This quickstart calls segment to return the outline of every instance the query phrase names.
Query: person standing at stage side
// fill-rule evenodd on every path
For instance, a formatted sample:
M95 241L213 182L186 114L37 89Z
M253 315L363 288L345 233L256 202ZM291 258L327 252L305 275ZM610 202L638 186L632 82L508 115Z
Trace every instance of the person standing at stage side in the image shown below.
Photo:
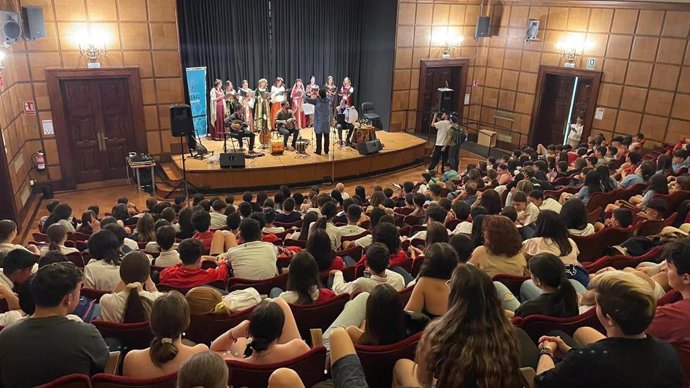
M256 126L256 130L260 131L266 128L270 129L271 125L271 122L269 118L268 111L269 111L267 98L268 94L267 86L268 80L261 78L263 79L258 80L258 85L254 95L255 100L253 110L254 108L254 115Z
M292 135L292 140L291 144L293 151L296 146L297 136L298 138L299 131L296 127L294 114L289 108L291 104L287 101L283 101L281 108L277 113L275 117L276 127L278 132L284 136L284 148L287 149L288 138Z
M216 79L214 85L210 92L211 119L213 129L211 134L213 139L217 141L222 139L222 135L224 131L225 109L225 95L222 89L223 83L220 79Z
M286 100L285 95L286 90L284 85L284 81L282 77L277 77L270 91L271 113L269 120L271 123L275 119L277 114L281 107L283 102Z
M303 126L306 122L304 119L304 113L302 109L302 105L305 97L305 91L304 86L302 81L299 77L295 82L295 83L291 91L292 109L296 119L296 125L298 130L301 130Z
M349 77L345 77L343 81L343 84L340 89L340 94L343 100L344 98L347 102L347 105L350 106L352 105L352 94L354 93L354 89L351 85L351 81Z
M458 123L459 119L456 113L450 113L449 118L451 123L450 136L449 151L448 162L455 171L458 171L459 165L459 154L460 148L462 144L466 139L466 135L463 127Z
M437 130L436 141L428 171L435 170L440 159L443 165L447 163L449 151L449 146L451 139L451 122L448 118L447 113L443 112L441 115L441 119L439 122L437 113L434 114L431 126Z
M319 96L315 99L307 99L306 101L315 106L314 123L314 131L316 135L316 147L315 154L320 155L323 143L323 150L325 154L329 154L330 114L330 103L328 99L326 89L319 89Z

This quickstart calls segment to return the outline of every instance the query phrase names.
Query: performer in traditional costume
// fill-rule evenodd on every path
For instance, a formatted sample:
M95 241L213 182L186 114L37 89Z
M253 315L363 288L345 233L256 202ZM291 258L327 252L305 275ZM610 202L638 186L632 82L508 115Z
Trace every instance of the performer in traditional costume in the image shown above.
M271 89L270 93L271 113L269 120L272 122L274 122L276 115L281 108L281 103L286 101L285 94L285 88L283 83L284 81L282 77L277 77Z
M301 130L306 124L304 113L302 109L303 101L305 97L305 91L304 86L302 80L298 78L295 82L290 95L292 102L292 110L295 116L296 120L297 129Z
M319 92L319 86L320 85L316 84L316 80L314 75L313 74L310 78L310 82L307 86L306 91L310 99L311 98L315 98L318 96Z
M253 132L255 128L254 114L253 113L255 108L256 102L255 94L253 90L249 89L244 97L242 97L241 104L244 115L244 119L248 124L249 130Z
M255 98L254 109L254 116L256 123L256 130L260 131L266 128L270 130L271 124L268 113L268 92L267 87L268 81L262 78L258 82L258 86L254 94Z
M335 112L338 104L337 93L337 87L334 82L334 77L329 75L327 79L326 85L324 87L327 93L327 97L329 101L330 107L330 121L332 125L334 124Z
M354 89L351 85L351 81L350 81L349 77L345 77L343 81L343 84L340 89L340 94L343 100L344 98L347 102L347 105L350 106L352 105L352 94L354 93Z
M310 78L310 82L306 88L306 92L309 99L317 99L319 92L319 86L316 82L315 76L313 74ZM303 110L305 114L307 121L307 127L312 127L314 119L313 114L314 116L314 105L307 102L303 103Z
M235 111L240 104L237 98L237 92L234 87L231 81L227 80L225 84L226 111L226 115L230 114Z
M225 95L222 89L223 83L220 79L216 79L214 85L210 92L210 106L212 130L211 137L215 140L223 140L225 113L226 108L225 103Z
M245 97L250 90L249 85L247 80L243 80L241 84L241 88L239 90L240 95L243 97Z

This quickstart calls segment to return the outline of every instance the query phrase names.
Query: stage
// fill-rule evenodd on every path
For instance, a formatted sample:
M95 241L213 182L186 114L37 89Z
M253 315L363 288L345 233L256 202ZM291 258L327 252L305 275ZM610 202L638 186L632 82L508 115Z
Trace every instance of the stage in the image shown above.
M424 156L425 140L403 132L394 132L376 131L376 135L383 145L383 149L377 153L369 155L360 155L358 151L350 147L331 144L330 154L314 155L315 145L312 139L312 129L308 128L301 131L302 138L311 141L307 151L308 157L299 157L296 151L286 151L281 155L272 155L268 151L261 157L245 159L245 168L235 169L221 169L217 157L223 150L223 141L214 141L207 138L202 141L209 151L214 151L215 157L208 157L203 160L186 157L187 181L203 191L212 190L222 191L227 190L235 191L243 189L275 188L282 184L294 186L330 182L384 173L415 164L420 162ZM182 171L182 159L179 155L172 158L176 168ZM256 136L255 151L260 152L259 136ZM234 152L230 139L228 139L228 152ZM248 139L244 138L244 145L248 150ZM282 141L282 138L273 137L272 141ZM333 140L338 135L332 135Z

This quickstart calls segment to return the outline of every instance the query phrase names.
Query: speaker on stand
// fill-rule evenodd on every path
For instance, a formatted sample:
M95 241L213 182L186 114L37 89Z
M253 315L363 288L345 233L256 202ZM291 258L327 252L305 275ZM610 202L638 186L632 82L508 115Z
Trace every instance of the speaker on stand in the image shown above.
M184 188L185 197L188 198L189 190L188 186L192 186L198 193L198 188L187 182L186 161L183 140L184 136L188 138L188 147L191 153L192 148L196 146L196 140L194 136L194 129L191 108L188 104L175 104L169 106L171 125L171 133L173 137L179 137L180 151L182 159L183 180L176 185L169 194L165 196L167 200L174 192L182 187Z

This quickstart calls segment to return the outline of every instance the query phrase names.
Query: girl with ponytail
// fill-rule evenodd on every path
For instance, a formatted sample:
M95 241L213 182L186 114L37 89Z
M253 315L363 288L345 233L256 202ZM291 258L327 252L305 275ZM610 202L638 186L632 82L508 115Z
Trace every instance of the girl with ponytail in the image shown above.
M205 344L199 344L195 346L188 346L182 343L182 335L189 325L190 319L190 311L186 300L182 294L176 291L171 291L156 299L152 306L149 323L154 336L148 349L130 351L125 357L122 375L135 378L153 378L168 375L177 372L184 363L196 354L209 350Z
M79 252L76 248L72 247L66 247L65 243L67 240L67 230L63 225L59 223L55 223L48 227L47 232L47 239L49 244L46 248L45 246L40 249L40 253L41 257L45 256L49 251L56 251L60 252L65 255L72 253L77 253Z
M515 315L522 317L539 314L555 317L571 317L579 314L577 294L566 273L566 268L562 261L556 256L550 253L541 253L534 256L529 263L529 267L534 284L543 292L535 298L522 303L515 312Z
M125 255L119 268L120 276L122 280L113 293L103 295L99 302L101 307L100 318L105 321L123 323L130 323L148 321L150 315L153 302L164 294L159 292L150 277L150 263L148 258L143 252L135 251Z
M268 299L257 305L249 318L220 336L211 345L211 351L221 352L225 359L238 359L245 362L255 364L269 364L283 362L299 356L309 351L309 346L302 340L293 315L287 302L283 299L279 298L272 300Z
M333 220L338 212L337 206L335 200L329 200L321 206L320 210L321 216L310 226L309 230L324 229L328 235L331 241L331 246L333 251L338 251L341 244L342 233L339 228L334 225Z

